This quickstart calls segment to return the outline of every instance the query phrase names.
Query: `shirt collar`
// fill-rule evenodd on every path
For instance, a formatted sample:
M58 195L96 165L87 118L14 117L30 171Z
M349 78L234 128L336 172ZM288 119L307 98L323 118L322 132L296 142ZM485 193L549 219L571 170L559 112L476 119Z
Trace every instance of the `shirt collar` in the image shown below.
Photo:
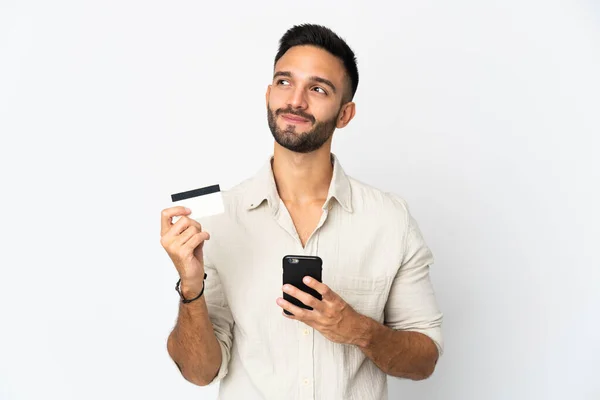
M269 207L275 212L279 208L280 200L277 190L274 178L271 163L274 155L272 155L253 178L250 183L245 202L246 209L250 210L258 207L266 200ZM331 152L331 157L333 165L333 173L326 201L323 206L323 210L332 208L332 199L335 199L345 211L352 213L351 194L351 188L349 178L345 173L336 155Z

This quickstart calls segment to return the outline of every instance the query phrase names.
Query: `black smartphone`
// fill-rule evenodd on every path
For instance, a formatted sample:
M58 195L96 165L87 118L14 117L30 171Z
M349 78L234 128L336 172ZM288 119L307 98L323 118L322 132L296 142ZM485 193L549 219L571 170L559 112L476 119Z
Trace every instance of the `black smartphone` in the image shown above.
M309 276L322 283L322 260L319 256L293 255L286 255L283 259L283 284L290 284L299 289L322 301L322 296L315 290L307 286L302 280L305 276ZM312 307L307 306L299 300L284 292L282 298L297 306L306 309L312 310ZM286 310L283 311L288 315L294 315Z

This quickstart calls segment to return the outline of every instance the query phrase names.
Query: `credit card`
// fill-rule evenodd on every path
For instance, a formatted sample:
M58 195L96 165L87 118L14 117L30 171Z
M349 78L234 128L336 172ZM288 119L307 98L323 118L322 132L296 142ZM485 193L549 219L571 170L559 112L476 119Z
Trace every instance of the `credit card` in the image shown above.
M191 209L191 214L187 217L197 220L205 217L224 213L224 207L222 195L219 184L178 193L170 195L174 206L182 206ZM178 217L173 217L173 224L180 218Z

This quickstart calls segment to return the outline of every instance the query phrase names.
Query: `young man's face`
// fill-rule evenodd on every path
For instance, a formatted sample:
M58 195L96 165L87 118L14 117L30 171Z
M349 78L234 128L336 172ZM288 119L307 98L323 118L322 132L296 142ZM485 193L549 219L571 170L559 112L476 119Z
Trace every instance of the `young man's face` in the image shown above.
M330 139L336 127L341 127L347 123L339 120L343 100L349 91L345 70L341 60L322 49L312 46L296 46L289 49L278 61L275 67L273 80L266 93L269 126L276 141L282 146L295 152L306 153L316 150Z

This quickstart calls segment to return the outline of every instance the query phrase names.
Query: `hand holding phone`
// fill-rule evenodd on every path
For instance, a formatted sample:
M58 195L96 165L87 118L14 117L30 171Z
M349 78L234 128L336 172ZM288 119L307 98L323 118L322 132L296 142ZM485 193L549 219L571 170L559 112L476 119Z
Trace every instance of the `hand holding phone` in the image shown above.
M322 259L317 256L286 255L283 259L283 284L288 284L292 285L300 290L312 295L319 300L323 300L321 294L304 284L303 279L305 276L309 276L322 283ZM282 297L287 301L301 308L312 310L312 307L306 305L299 300L284 292ZM286 310L283 311L288 315L294 315Z

